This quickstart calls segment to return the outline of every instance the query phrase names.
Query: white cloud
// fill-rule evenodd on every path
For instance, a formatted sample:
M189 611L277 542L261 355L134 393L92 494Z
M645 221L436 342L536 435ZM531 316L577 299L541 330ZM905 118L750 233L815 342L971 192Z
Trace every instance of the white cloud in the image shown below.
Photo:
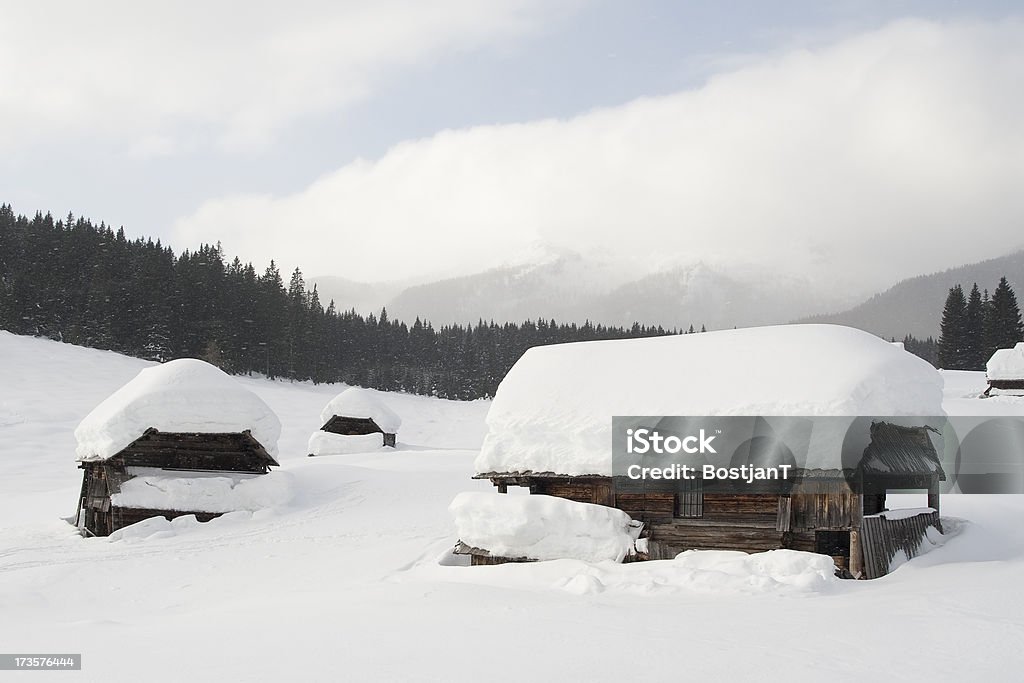
M421 3L416 0L259 2L143 3L126 0L107 2L50 2L43 0L6 6L0 26L0 150L54 135L107 137L134 153L150 154L151 140L171 140L179 129L205 128L220 145L233 150L262 145L282 127L308 115L336 111L367 97L377 80L392 70L431 61L540 29L546 21L563 16L574 3L553 3L540 0L441 0Z
M904 21L824 47L771 56L711 79L701 88L587 113L566 121L551 120L450 131L397 145L378 160L353 162L289 196L233 196L210 201L175 226L180 245L222 239L228 251L265 263L268 258L302 266L307 274L335 274L365 280L475 271L501 262L510 251L538 239L560 246L611 249L625 258L759 264L819 278L823 286L881 286L903 276L1004 253L1021 245L1020 228L1024 223L1024 89L1024 27L1020 23L956 24Z

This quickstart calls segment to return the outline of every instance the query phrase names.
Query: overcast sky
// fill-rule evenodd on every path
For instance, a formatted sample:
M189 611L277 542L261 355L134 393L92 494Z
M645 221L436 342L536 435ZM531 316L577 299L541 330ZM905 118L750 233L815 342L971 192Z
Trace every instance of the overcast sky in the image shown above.
M262 269L271 257L310 276L331 274L367 281L451 276L504 263L537 243L628 259L640 269L697 261L726 266L762 266L857 287L881 287L903 277L1006 253L1024 245L1024 20L1014 14L1016 2L877 1L697 2L378 0L374 2L205 3L63 2L5 3L0 29L0 198L22 213L71 211L182 247L217 241Z

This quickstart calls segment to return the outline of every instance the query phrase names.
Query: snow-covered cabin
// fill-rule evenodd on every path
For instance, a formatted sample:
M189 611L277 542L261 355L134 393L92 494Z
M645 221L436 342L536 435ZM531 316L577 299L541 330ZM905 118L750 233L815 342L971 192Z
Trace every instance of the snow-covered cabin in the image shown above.
M866 556L892 551L890 524L871 522L870 538L862 538L865 517L885 513L886 490L919 489L928 492L928 506L914 523L938 527L939 482L946 479L933 438L933 422L942 422L942 378L929 363L873 335L847 327L827 325L790 325L642 339L586 342L531 348L501 382L487 417L488 434L475 464L478 479L488 479L504 494L509 486L525 486L533 493L619 508L645 524L645 559L668 558L688 549L725 549L752 552L785 547L832 555L841 571L870 578L886 570L865 566ZM802 452L789 490L706 491L700 479L668 489L626 490L612 465L612 416L746 416L766 428L789 417L838 419L840 429L793 450ZM764 440L765 451L755 437L745 444L746 462L792 456L788 448L776 449L780 439ZM476 564L496 561L487 548L461 546L459 551L473 555ZM857 445L856 462L847 462L851 442ZM849 433L858 434L860 441L846 442Z
M995 351L986 366L986 377L989 385L985 392L985 396L998 394L1011 395L1024 395L1024 342L1019 342L1011 349L1000 349Z
M332 455L370 451L380 447L396 447L397 432L401 425L401 418L381 400L377 392L358 387L350 387L334 397L321 412L321 429L312 435L309 442L309 456Z
M197 359L181 359L145 369L96 407L76 428L77 458L84 473L77 515L77 526L92 535L103 536L148 517L162 516L168 519L194 513L199 521L206 521L232 510L248 509L265 497L264 484L256 479L278 464L275 458L281 427L276 414L258 397L218 368Z

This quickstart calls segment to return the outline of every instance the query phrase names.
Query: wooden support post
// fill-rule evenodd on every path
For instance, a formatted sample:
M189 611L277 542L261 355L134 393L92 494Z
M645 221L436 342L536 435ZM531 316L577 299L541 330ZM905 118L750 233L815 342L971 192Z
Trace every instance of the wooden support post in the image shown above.
M928 492L928 507L934 509L937 513L940 512L939 481L936 475L931 481Z
M850 534L850 548L849 571L855 579L859 579L864 578L863 555L860 538L860 534L859 529L851 529Z

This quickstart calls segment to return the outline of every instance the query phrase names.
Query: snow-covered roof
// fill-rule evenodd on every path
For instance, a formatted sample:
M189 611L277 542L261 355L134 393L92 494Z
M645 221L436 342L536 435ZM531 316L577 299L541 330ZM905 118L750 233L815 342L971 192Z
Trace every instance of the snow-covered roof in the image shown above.
M1024 342L1018 342L1013 349L998 349L989 360L986 367L986 375L989 380L1024 380Z
M377 392L359 387L350 387L333 398L324 408L321 413L321 424L326 424L332 417L337 416L356 418L371 419L386 433L396 433L401 425L401 418L381 400Z
M272 457L276 455L281 426L277 416L260 398L215 366L196 359L180 359L145 369L101 403L85 417L75 430L78 460L104 460L116 454L144 434L149 427L165 432L204 433L239 433L248 430Z
M687 416L743 415L754 416L942 416L942 378L930 364L867 332L841 326L825 325L785 325L640 339L573 343L532 348L517 362L499 386L487 417L488 432L475 465L477 472L550 472L569 475L611 475L612 416L676 415Z

